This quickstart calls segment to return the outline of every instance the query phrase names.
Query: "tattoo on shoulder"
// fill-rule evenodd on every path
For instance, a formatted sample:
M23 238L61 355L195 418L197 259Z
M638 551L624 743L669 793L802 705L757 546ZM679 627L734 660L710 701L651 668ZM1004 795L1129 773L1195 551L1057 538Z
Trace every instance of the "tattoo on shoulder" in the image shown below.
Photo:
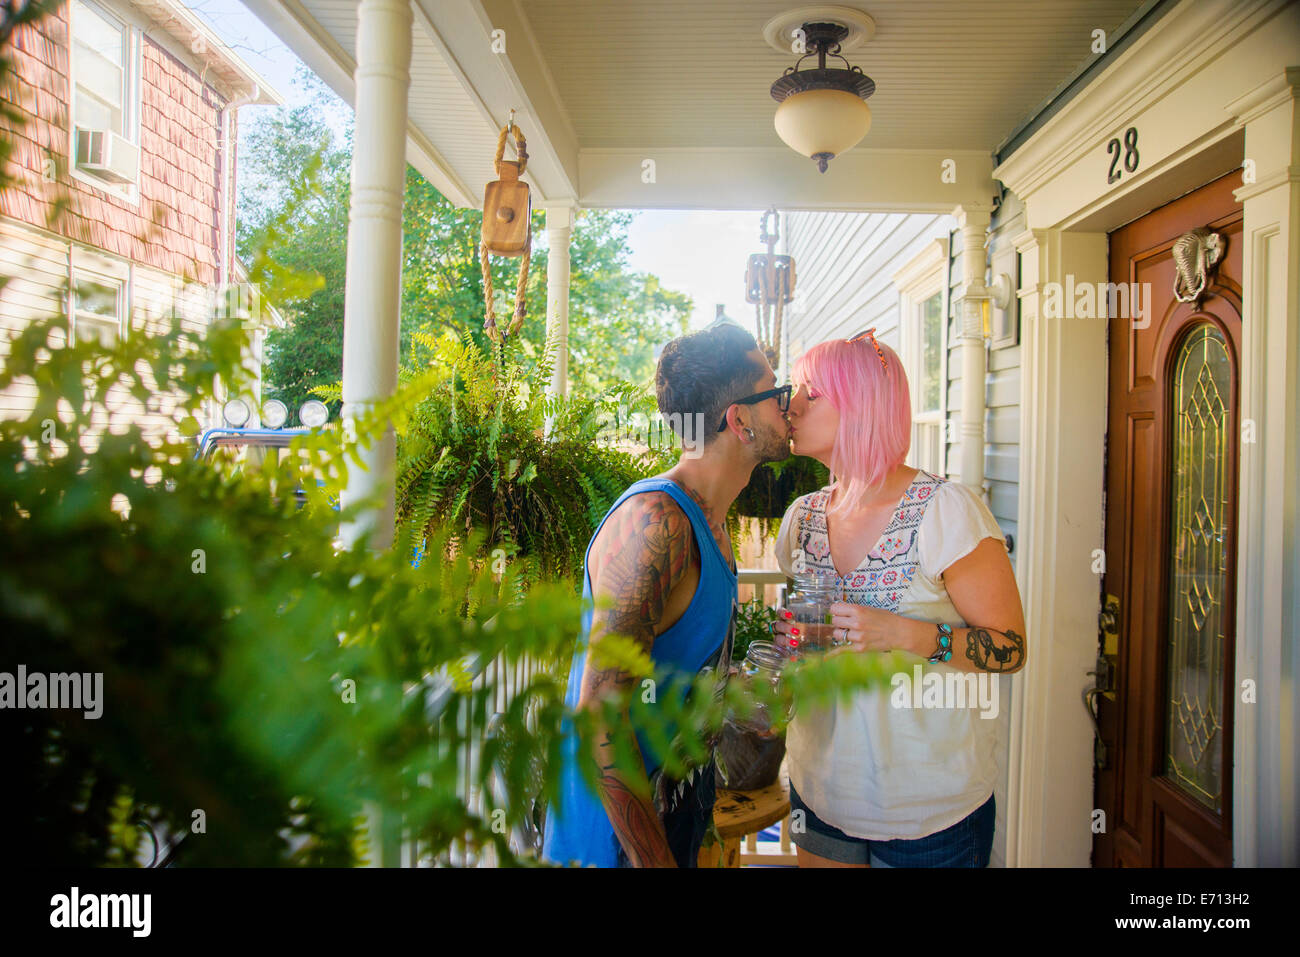
M630 507L620 508L606 523L591 554L593 585L612 600L602 619L593 622L593 629L627 636L649 648L653 643L673 588L682 579L693 560L690 521L669 495L648 493L629 501ZM591 691L609 682L619 683L626 678L619 668L590 670L583 680Z
M1024 637L1009 629L1004 632L992 631L981 628L970 628L967 635L966 657L972 661L979 669L992 672L1014 671L1020 667L1024 659Z

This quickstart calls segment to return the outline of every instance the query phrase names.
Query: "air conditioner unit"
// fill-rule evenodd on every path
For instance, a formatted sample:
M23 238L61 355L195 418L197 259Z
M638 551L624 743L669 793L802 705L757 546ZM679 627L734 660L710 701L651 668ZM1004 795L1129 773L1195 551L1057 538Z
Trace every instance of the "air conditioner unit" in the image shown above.
M139 148L114 132L107 130L88 130L77 128L76 133L76 167L107 181L115 183L132 183L136 181L139 164Z

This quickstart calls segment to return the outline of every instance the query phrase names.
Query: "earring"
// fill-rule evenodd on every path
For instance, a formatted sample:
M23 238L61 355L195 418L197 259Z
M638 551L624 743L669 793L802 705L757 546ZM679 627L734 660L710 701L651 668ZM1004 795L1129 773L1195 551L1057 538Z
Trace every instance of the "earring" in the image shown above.
M752 428L744 428L743 431L748 437L751 441L755 439L755 434Z

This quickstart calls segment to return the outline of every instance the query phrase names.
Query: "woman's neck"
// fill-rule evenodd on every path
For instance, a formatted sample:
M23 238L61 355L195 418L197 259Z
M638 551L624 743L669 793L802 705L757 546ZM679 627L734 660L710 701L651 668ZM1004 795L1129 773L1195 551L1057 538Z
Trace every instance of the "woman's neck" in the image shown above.
M880 490L867 500L858 502L845 508L848 513L869 512L896 505L899 499L915 478L920 470L900 465L889 472ZM828 507L838 505L844 488L842 480L837 480Z

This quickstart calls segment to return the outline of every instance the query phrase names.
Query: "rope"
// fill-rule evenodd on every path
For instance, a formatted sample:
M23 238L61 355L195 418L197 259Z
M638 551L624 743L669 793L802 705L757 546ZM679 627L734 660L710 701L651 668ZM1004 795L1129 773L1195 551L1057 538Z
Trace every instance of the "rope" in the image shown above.
M521 175L525 170L528 157L525 137L520 128L512 123L502 128L499 133L494 162L497 175L501 176L501 164L503 160L506 141L513 128L518 159L518 171Z
M789 269L778 266L774 268L775 291L768 288L767 268L757 271L756 287L753 291L756 299L755 309L759 343L768 354L770 361L773 356L779 356L781 340L782 322L785 300L789 294Z
M497 328L495 310L495 292L488 258L489 254L486 245L480 243L480 260L484 283L486 310L484 330L494 341L501 341L503 336L508 337L516 335L524 322L526 315L526 290L531 258L531 242L524 251L516 287L515 301L512 319L504 334Z

